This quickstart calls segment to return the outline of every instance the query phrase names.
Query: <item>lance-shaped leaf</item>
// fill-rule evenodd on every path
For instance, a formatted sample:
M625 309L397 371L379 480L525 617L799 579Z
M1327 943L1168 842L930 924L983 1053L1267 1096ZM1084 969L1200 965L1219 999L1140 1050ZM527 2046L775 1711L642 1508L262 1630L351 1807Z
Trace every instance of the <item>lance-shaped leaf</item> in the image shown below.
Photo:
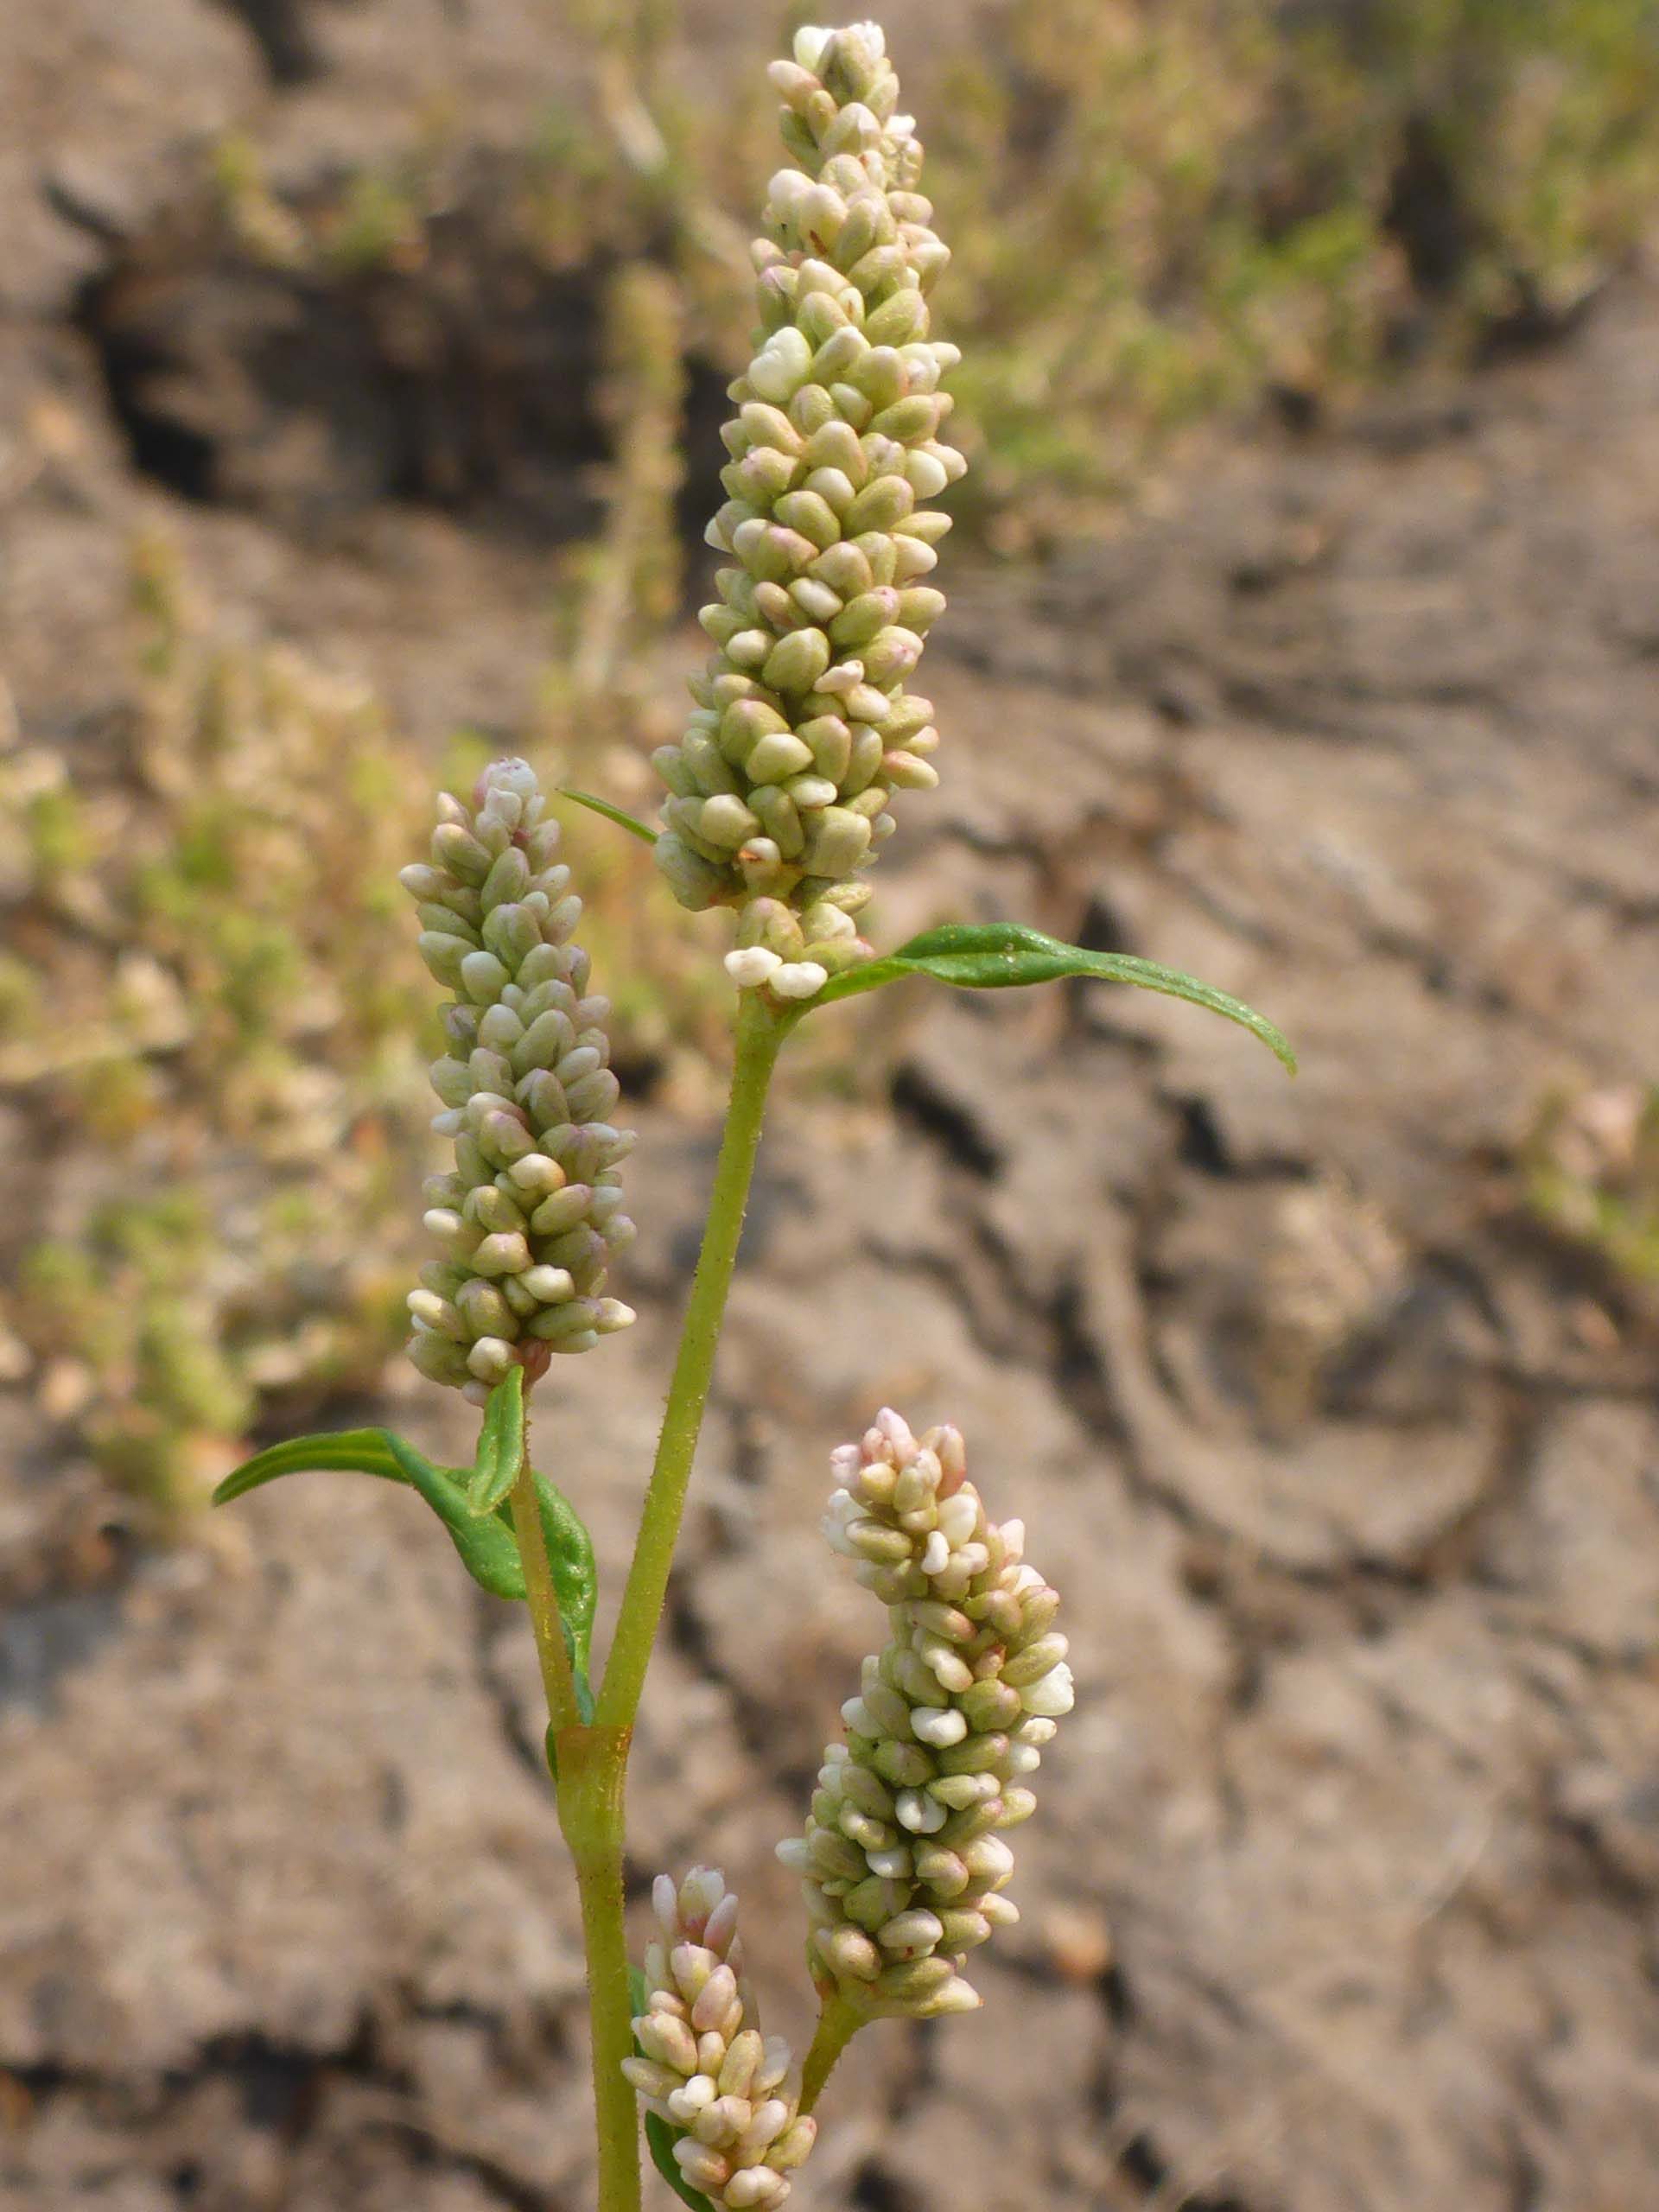
M214 1505L226 1503L281 1476L301 1471L361 1471L413 1487L443 1522L467 1572L490 1593L508 1599L524 1598L524 1585L516 1543L510 1529L495 1518L477 1519L468 1509L464 1471L435 1467L402 1439L384 1429L366 1429L289 1440L255 1456L224 1479L213 1494Z
M644 2117L646 2141L653 2165L678 2198L694 2212L715 2212L710 2200L689 2183L674 2158L672 2145L685 2131L676 2131L656 2113L646 2112Z
M523 1368L515 1363L492 1391L485 1409L467 1497L468 1507L477 1516L492 1513L508 1497L524 1462L525 1431Z
M659 2114L647 2111L644 2115L645 2139L653 2165L677 2196L694 2212L716 2212L709 2199L687 2182L673 2155L673 2144L684 2131L673 2129ZM644 2014L649 2005L650 1987L645 1976L638 1967L629 1967L630 1998L635 2017ZM636 2040L635 2055L645 2056Z
M215 1506L227 1503L281 1476L297 1471L364 1471L400 1483L408 1479L392 1450L388 1433L375 1427L288 1439L261 1452L222 1479L214 1491L212 1502Z
M468 1471L435 1466L395 1433L372 1428L291 1439L257 1454L224 1478L213 1494L214 1505L227 1503L280 1477L301 1471L360 1471L413 1488L442 1522L467 1573L491 1594L509 1601L524 1601L527 1592L508 1505L480 1517L468 1503ZM586 1684L596 1596L596 1570L589 1534L569 1502L547 1478L537 1471L535 1482L553 1577L579 1685Z
M579 1704L587 1697L591 1640L596 1605L597 1570L591 1538L586 1526L561 1491L545 1476L536 1471L534 1478L549 1560L564 1630L576 1674ZM505 1501L497 1510L497 1517L512 1532L511 1503ZM582 1712L584 1724L591 1719L591 1711ZM521 1571L518 1595L524 1596Z
M965 988L1005 988L1075 976L1130 984L1181 999L1221 1014L1253 1033L1294 1072L1296 1064L1293 1050L1275 1026L1243 1002L1179 971L1138 957L1074 947L1020 924L950 925L924 932L890 954L833 976L810 1004L817 1005L855 995L906 977L921 976Z
M598 797L568 785L558 786L559 796L568 798L610 821L649 845L656 845L658 834L646 824L617 806Z

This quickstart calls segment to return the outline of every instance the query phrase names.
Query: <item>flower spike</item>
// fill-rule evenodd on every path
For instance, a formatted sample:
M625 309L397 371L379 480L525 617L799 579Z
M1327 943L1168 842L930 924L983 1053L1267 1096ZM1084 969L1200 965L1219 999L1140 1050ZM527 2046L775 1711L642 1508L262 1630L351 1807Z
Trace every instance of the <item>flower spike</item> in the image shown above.
M632 2024L641 2054L624 2061L623 2072L640 2092L647 2110L675 2132L671 2155L685 2183L734 2212L779 2206L790 2193L790 2173L805 2159L816 2139L816 2121L802 2113L787 2044L760 2035L752 1994L741 1980L742 1949L736 1931L737 1900L716 1870L698 1867L677 1887L667 1875L657 1878L652 1896L661 1933L645 1952L646 2010Z
M861 1694L842 1707L847 1740L829 1746L804 1835L779 1845L779 1857L802 1873L810 1920L812 1966L822 1984L866 2016L926 2017L974 2009L982 2000L960 1972L966 1953L1020 1916L1003 1893L1014 1862L1001 1833L1030 1817L1037 1801L1025 1783L1074 1698L1065 1637L1052 1630L1059 1597L1023 1559L1023 1524L990 1522L966 1471L963 1439L953 1427L931 1428L918 1440L899 1414L885 1408L861 1442L840 1447L831 1463L838 1481L823 1527L833 1548L857 1562L856 1577L889 1605L892 1635L884 1650L863 1662Z
M425 1223L446 1255L425 1268L408 1302L415 1326L409 1355L420 1371L480 1403L515 1362L531 1384L555 1354L582 1351L635 1319L629 1306L603 1294L609 1255L634 1234L620 1207L619 1166L634 1139L609 1121L620 1095L605 1028L609 1001L587 994L589 956L570 941L582 909L564 866L554 864L559 834L528 762L506 758L483 771L470 806L443 795L429 862L404 868L399 880L418 903L421 957L455 997L442 1013L449 1052L432 1065L432 1084L444 1106L433 1127L454 1141L455 1170L427 1180Z
M734 561L716 577L721 597L700 618L718 650L691 688L696 706L683 739L653 756L668 789L656 858L683 906L740 909L737 945L725 964L741 988L765 988L781 1001L810 1001L834 974L871 956L853 920L870 896L864 874L895 824L887 806L893 790L934 786L932 707L904 689L944 601L929 580L950 518L925 504L963 473L963 457L939 435L952 403L938 389L959 349L931 339L927 292L949 258L917 188L922 156L878 26L800 31L791 60L772 64L785 143L800 164L772 177L763 237L753 247L764 342L730 392L739 410L722 434L732 458L721 478L729 496L709 528L709 541Z

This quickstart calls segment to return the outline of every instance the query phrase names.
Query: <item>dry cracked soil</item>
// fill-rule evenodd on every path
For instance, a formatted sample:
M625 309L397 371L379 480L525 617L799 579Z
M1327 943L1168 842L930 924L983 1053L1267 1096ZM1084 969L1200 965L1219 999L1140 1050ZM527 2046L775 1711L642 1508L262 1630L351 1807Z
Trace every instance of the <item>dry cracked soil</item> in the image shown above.
M863 2037L830 2096L801 2212L1637 2212L1659 2202L1659 1446L1653 1298L1529 1212L1516 1148L1551 1084L1619 1086L1659 1070L1659 297L1632 274L1566 344L1312 432L1211 440L1122 525L1023 570L962 564L929 671L950 753L944 791L910 810L879 910L889 938L942 912L1012 917L1189 968L1271 1012L1302 1056L1294 1083L1248 1038L1172 1002L1077 987L981 1001L914 993L858 1037L875 1074L845 1097L786 1078L766 1146L632 1796L636 1905L658 1867L713 1858L741 1889L771 2024L804 2029L798 1905L774 1861L876 1619L816 1534L829 1450L882 1402L964 1427L980 1484L1064 1588L1080 1693L1019 1847L1021 1920L983 1969L981 2016ZM465 1585L440 1534L397 1494L318 1479L254 1498L213 1540L130 1552L89 1588L60 1537L92 1478L17 1403L0 1478L0 2203L6 2212L576 2212L591 2202L575 1915L536 1752L534 1663L524 1622ZM487 139L557 77L528 8L62 3L0 22L9 124L0 357L5 429L0 648L26 727L73 748L118 702L122 546L162 518L236 620L369 672L416 734L512 723L544 645L543 548L485 495L505 481L536 512L536 463L501 464L471 508L426 496L352 366L365 327L188 257L173 209L201 136L253 113L289 176L394 134L400 105L459 72ZM712 1121L646 1103L633 1180L638 1328L568 1378L556 1455L616 1588L715 1146ZM573 295L503 345L576 396L545 416L579 443L585 308ZM454 1447L448 1409L405 1392L396 1415ZM419 449L448 453L467 409L452 391Z

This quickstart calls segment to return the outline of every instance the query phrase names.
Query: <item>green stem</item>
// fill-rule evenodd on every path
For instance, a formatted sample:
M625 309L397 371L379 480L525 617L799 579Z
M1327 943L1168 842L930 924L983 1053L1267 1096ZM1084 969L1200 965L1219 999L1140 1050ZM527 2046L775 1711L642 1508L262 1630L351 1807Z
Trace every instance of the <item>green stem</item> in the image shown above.
M514 1490L515 1525L527 1516L519 1538L554 1727L560 1819L577 1872L588 1968L599 2175L598 2212L639 2212L641 2183L637 2101L620 2067L633 2048L624 1910L624 1792L632 1729L661 1616L760 1140L768 1084L779 1046L791 1022L747 993L740 1009L731 1096L708 1217L639 1529L593 1726L574 1726L574 1683L564 1702L569 1671L536 1504L525 1477ZM543 1639L550 1623L557 1649Z
M636 2092L621 2071L621 2063L633 2050L625 1918L623 1866L624 1796L629 1732L579 1726L560 1732L557 1743L559 1815L577 1872L588 1983L592 2064L598 2157L598 2212L640 2212L641 2183Z
M852 2037L869 2017L834 1993L823 2000L817 2031L804 2063L801 2112L811 2113L829 2076Z
M556 1732L575 1726L581 1720L581 1709L546 1544L546 1535L535 1489L527 1438L524 1456L512 1493L512 1512L526 1586L526 1592L550 1721Z
M512 1514L550 1716L550 1753L556 1777L559 1818L576 1869L587 1961L601 2212L638 2212L641 2202L636 2094L620 2071L620 2059L632 2049L624 1912L624 1792L628 1735L582 1726L574 1669L563 1624L526 1438L524 1454L512 1494Z
M701 1250L686 1312L654 1465L595 1715L597 1726L630 1728L637 1713L652 1647L658 1630L757 1154L770 1077L791 1017L772 1013L758 993L746 992L741 998L730 1100Z

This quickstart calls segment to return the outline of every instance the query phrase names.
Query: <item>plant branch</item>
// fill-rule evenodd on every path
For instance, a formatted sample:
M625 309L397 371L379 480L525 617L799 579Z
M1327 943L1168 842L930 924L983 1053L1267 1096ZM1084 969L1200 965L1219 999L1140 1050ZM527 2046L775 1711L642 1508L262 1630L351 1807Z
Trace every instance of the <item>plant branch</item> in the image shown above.
M558 1739L558 1802L562 1826L571 1849L577 1873L588 1984L592 2070L598 2156L598 2212L639 2212L641 2192L637 2093L620 2069L633 2048L625 1914L623 1853L625 1783L629 1738L626 1732L581 1726L562 1732Z
M788 1023L749 994L741 1004L731 1096L702 1248L686 1313L655 1463L593 1726L575 1726L575 1692L531 1481L524 1474L513 1491L515 1523L531 1525L520 1545L555 1729L560 1821L577 1868L588 1979L593 2073L599 2157L598 2212L639 2212L641 2188L637 2099L620 2067L633 2048L624 1909L624 1793L631 1732L662 1612L756 1156L771 1073Z
M855 2008L836 1993L824 1997L816 2032L804 2063L801 2113L810 2114L837 2061L857 2030L864 2024L869 2015Z
M731 1094L702 1243L689 1300L654 1465L595 1715L597 1725L626 1730L635 1718L663 1610L744 1219L772 1068L791 1019L771 1011L758 992L746 992L741 1001Z

